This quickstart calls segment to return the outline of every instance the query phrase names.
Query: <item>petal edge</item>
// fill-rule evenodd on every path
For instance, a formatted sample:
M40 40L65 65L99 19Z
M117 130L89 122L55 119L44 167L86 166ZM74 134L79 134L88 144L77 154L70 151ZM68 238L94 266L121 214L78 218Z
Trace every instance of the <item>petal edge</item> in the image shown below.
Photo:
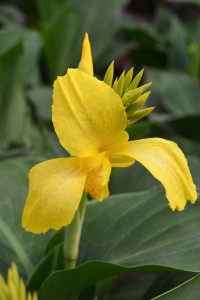
M59 229L63 226L70 224L79 205L83 191L86 178L86 173L80 170L78 160L74 158L63 158L58 159L54 159L43 162L33 167L29 174L30 184L28 197L24 209L22 220L22 226L28 231L35 233L43 233L51 229Z
M133 141L128 143L127 149L135 160L139 162L148 169L151 174L162 183L166 191L166 196L169 202L169 205L172 210L178 209L179 210L183 210L188 200L193 204L197 200L197 196L196 187L193 182L188 166L187 161L183 153L176 143L164 139L158 138L151 138L147 139Z

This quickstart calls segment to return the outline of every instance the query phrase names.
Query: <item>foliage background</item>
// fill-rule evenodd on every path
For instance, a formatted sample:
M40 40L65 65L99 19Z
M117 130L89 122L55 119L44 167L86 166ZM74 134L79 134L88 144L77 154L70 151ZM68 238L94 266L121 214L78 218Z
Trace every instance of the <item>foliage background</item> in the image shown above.
M79 61L82 40L85 30L89 33L92 46L96 76L102 78L109 63L114 59L116 67L116 76L134 65L136 72L145 67L143 82L153 82L149 105L157 107L150 116L128 128L131 139L150 136L164 137L177 142L187 156L197 188L200 184L200 130L200 0L139 1L117 0L33 0L0 1L0 175L0 272L5 275L8 267L13 260L17 262L21 274L27 281L27 288L39 290L39 299L73 299L80 292L79 299L93 299L94 295L101 300L151 299L174 287L179 286L169 294L162 295L158 299L199 299L200 245L200 207L198 202L194 207L188 204L185 212L173 213L168 209L163 190L160 185L139 164L127 169L114 170L111 181L111 197L100 205L94 201L88 204L86 218L80 248L79 267L72 271L61 271L63 266L62 256L63 231L37 236L26 233L21 227L21 216L28 189L28 173L31 166L45 159L68 156L57 141L51 121L52 85L56 76L65 74L67 67L76 67ZM191 281L185 281L194 277Z

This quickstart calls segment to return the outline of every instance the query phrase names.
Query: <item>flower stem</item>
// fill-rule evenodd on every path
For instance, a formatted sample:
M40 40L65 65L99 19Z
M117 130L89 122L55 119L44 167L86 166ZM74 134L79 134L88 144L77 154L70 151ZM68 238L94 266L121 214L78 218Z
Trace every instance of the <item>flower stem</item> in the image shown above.
M72 222L68 228L66 230L64 240L64 253L65 269L72 269L76 266L76 262L78 257L79 245L81 235L82 227L85 211L86 202L87 198L87 193L84 192L81 199L79 207Z

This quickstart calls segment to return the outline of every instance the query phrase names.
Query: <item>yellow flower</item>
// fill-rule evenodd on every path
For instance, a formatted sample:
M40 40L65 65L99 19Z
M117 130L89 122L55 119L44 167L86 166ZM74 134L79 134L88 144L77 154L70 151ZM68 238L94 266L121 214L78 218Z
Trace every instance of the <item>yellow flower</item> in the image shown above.
M93 66L89 40L86 34L83 44L82 57L78 69L68 69L66 76L59 76L54 84L52 118L56 133L62 146L71 154L71 158L59 158L40 163L32 168L29 175L30 185L28 197L23 214L23 226L26 230L36 233L41 233L53 228L57 230L64 226L70 224L78 208L83 191L87 192L100 201L109 195L108 185L112 167L127 167L137 161L144 165L164 186L171 210L183 210L188 199L193 204L197 198L196 188L194 184L184 155L175 143L159 138L152 138L132 141L128 141L129 137L125 129L127 125L127 115L120 96L109 85L93 76Z
M38 298L36 293L35 291L32 295L30 292L26 293L26 289L24 284L23 279L19 278L19 276L17 268L15 263L12 263L11 267L9 268L8 273L7 283L6 283L1 275L0 276L0 300L37 300Z

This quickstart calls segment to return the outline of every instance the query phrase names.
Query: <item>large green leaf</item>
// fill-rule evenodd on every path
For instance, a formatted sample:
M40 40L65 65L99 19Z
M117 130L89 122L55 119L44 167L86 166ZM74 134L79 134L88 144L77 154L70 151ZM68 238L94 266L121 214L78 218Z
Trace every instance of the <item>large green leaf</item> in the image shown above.
M169 36L170 46L168 52L168 57L169 63L168 61L169 67L170 69L181 70L185 71L188 61L188 54L186 38L185 30L178 18L176 18L172 15L170 15L170 23L171 23Z
M128 272L139 270L163 270L167 268L178 269L197 272L200 270L200 239L199 235L200 225L199 213L200 209L200 204L198 203L194 206L188 205L186 211L172 213L166 203L163 192L160 188L145 192L114 196L101 203L93 202L88 206L81 242L79 263L88 261L87 263L71 271L59 271L54 273L45 281L40 290L39 296L43 299L54 299L55 295L61 300L67 298L72 299L84 288L102 279ZM103 260L101 261L91 262L91 260Z
M154 297L172 289L172 288L176 287L196 275L196 273L184 272L132 272L134 273L125 274L118 276L115 278L110 278L103 281L105 286L107 282L107 290L102 291L102 282L97 284L97 296L98 300L148 300Z
M57 75L63 75L68 67L77 67L80 58L82 42L85 32L88 32L90 37L95 65L97 66L98 62L101 62L100 69L105 63L110 63L114 53L115 58L121 55L130 48L129 44L114 39L116 33L121 27L121 21L123 17L122 10L128 1L124 0L112 1L114 0L105 0L101 1L95 0L79 1L75 0L69 1L59 0L61 1L49 0L36 1L37 16L40 22L44 44L44 59L47 65L47 70L44 72L50 82L54 81ZM104 22L102 22L101 18L96 18L97 15L104 15Z
M91 285L103 279L118 275L135 271L141 271L150 269L153 270L158 270L163 268L141 267L141 266L134 268L122 266L115 264L108 263L99 261L92 261L94 262L89 262L71 270L59 271L55 272L51 275L46 280L39 291L39 298L42 300L54 300L56 297L60 300L66 300L64 299L72 300L86 287Z
M134 41L132 48L129 52L136 68L142 68L143 66L166 67L167 63L167 59L168 49L167 44L169 37L168 32L159 29L161 28L160 20L163 24L163 16L164 15L160 16L160 9L157 9L155 18L154 22L145 20L137 15L131 16L126 16L125 21L122 25L123 31L126 36L129 40ZM167 27L167 29L169 32L170 24L165 24L164 29Z
M150 299L157 296L158 295L160 295L176 287L185 282L196 275L196 273L191 272L187 272L181 271L183 272L165 272L157 273L157 275L153 283L148 290L147 290L145 295L148 296L145 298Z
M30 121L30 113L26 102L25 91L26 84L29 83L32 76L35 71L35 65L38 57L40 46L40 39L38 34L36 31L26 30L22 28L16 27L16 29L5 29L0 34L0 45L4 45L0 50L0 75L1 79L0 94L0 140L8 143L13 143L19 145L25 144L26 136L32 125Z
M115 168L113 169L110 184L110 193L113 194L126 193L133 192L142 191L150 189L155 186L157 186L160 184L154 178L143 166L136 162L134 165L128 168L121 168L123 169ZM138 180L138 178L142 178L142 180Z
M30 273L41 258L45 249L47 243L52 234L50 231L48 234L38 236L25 232L21 225L21 217L25 200L27 195L28 183L28 172L33 165L41 161L41 159L27 158L21 158L17 159L13 159L2 161L0 164L0 175L1 179L0 184L0 254L0 273L4 272L11 262L15 261L18 265L22 274L26 277Z
M152 300L156 299L161 300L183 299L186 300L199 300L200 290L200 274L197 275L191 279L170 291L165 293L164 294L154 298Z
M169 72L164 72L156 70L148 69L146 73L149 80L153 81L152 90L156 95L158 95L157 99L162 101L162 103L166 110L171 113L179 114L179 116L183 116L200 115L200 103L198 99L200 91L199 82L196 80L192 79L183 73ZM156 102L155 104L156 108L157 106ZM155 109L158 111L158 108Z
M0 71L1 75L0 100L0 140L6 140L10 141L14 143L22 143L23 132L25 127L27 110L24 93L23 87L22 72L22 59L23 55L21 43L17 43L15 47L11 48L12 49L0 57Z
M44 51L45 57L44 57L48 67L46 74L50 81L53 82L58 75L63 75L66 71L67 67L70 66L71 61L71 57L74 57L74 50L72 47L72 43L75 38L77 27L77 21L74 12L68 4L69 3L64 3L63 5L59 5L46 23L42 24L42 35L44 43ZM46 6L50 5L46 0ZM75 63L78 64L78 61Z
M80 56L80 52L82 40L85 32L88 32L90 37L92 48L94 60L101 62L101 69L102 67L102 62L105 62L105 58L108 54L107 52L110 48L114 40L114 36L120 28L123 16L122 11L123 7L129 2L126 0L104 0L100 1L96 0L88 0L82 1L76 0L72 0L71 2L75 12L77 14L79 30L77 31L76 38L73 51L74 53L74 57L76 60L76 64ZM103 23L102 18L96 16L103 16Z
M30 291L39 290L40 287L43 281L53 272L57 270L60 269L58 267L59 256L61 256L62 247L58 247L60 246L58 245L48 254L43 257L42 259L30 275L27 281L26 285L28 290ZM63 269L63 265L62 267L61 269Z
M191 115L175 113L170 114L168 113L158 113L154 113L151 115L151 119L158 125L155 127L156 130L153 135L162 136L164 136L170 139L175 137L173 137L173 136L178 134L185 138L186 138L199 141L200 139L199 133L200 121L200 116L198 112L196 113L198 114L191 114Z
M191 139L182 138L178 137L174 137L174 139L173 140L177 142L179 146L183 151L185 154L186 155L192 155L200 158L200 145L199 141L195 141Z
M200 205L198 202L195 206L188 205L184 212L171 212L167 205L163 192L159 189L154 189L149 191L131 194L114 196L100 204L95 202L88 207L86 220L81 240L80 251L79 264L91 260L101 260L129 266L150 265L161 265L188 271L200 271L200 264L198 262L200 258L200 235L199 237L200 223L199 215Z
M188 62L188 52L187 47L186 34L185 29L179 18L168 9L163 6L159 6L156 10L155 23L154 25L159 33L164 37L165 41L165 46L164 48L166 53L167 59L167 67L170 69L181 70L185 70Z
M38 31L29 29L25 29L24 31L23 29L23 52L22 67L23 65L22 71L23 77L26 84L32 84L38 81L40 79L36 78L39 77L37 73L39 68L38 64L37 64L40 57L41 47L41 39L40 35Z
M156 277L160 274L159 272L155 273L151 272L134 272L131 274L124 274L120 276L109 278L105 280L98 283L96 289L97 300L128 300L132 299L137 300L141 300L148 290L152 285Z

